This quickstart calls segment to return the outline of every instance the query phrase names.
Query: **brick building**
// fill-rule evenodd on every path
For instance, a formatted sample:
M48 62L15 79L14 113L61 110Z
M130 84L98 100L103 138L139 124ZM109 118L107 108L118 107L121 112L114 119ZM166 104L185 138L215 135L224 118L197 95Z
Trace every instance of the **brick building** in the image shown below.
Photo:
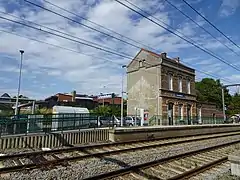
M128 97L127 110L128 114L135 114L135 108L142 108L149 112L149 118L157 116L161 124L175 125L177 121L185 120L188 124L192 124L194 118L198 115L199 117L203 116L201 109L202 105L197 103L196 99L195 84L195 70L182 64L181 63L179 58L173 59L168 58L166 53L157 54L142 48L127 67L127 89Z
M45 99L45 106L47 105L48 108L51 108L56 105L73 106L81 107L85 107L89 109L92 109L96 107L98 103L95 100L94 102L94 98L90 97L87 95L76 94L75 92L71 94L68 94L58 93Z
M93 96L78 94L75 91L70 94L58 93L45 99L45 102L48 102L43 105L46 106L46 104L48 108L52 108L54 105L58 105L73 106L85 107L89 109L93 109L99 105L114 105L112 104L119 106L121 105L121 97L113 97L115 98L108 97L104 97L100 98L99 96Z
M120 97L115 97L113 98L109 97L106 97L102 98L98 98L97 101L99 105L114 105L112 104L120 106L121 104L121 102L122 98Z

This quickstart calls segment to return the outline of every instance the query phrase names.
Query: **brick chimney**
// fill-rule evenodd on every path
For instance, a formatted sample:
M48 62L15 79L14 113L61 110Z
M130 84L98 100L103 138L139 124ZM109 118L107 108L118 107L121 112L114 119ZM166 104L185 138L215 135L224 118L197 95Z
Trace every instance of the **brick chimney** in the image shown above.
M176 59L175 57L175 61L178 63L180 63L180 58L178 56Z
M162 52L164 53L161 53L162 58L166 58L167 57L167 53L166 52Z

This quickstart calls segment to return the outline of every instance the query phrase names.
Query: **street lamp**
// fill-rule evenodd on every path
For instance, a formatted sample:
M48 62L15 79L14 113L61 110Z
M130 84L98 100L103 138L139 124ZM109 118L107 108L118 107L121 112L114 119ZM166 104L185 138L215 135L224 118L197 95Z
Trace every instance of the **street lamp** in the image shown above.
M123 108L124 110L123 105L123 93L124 93L123 89L124 79L124 74L126 73L122 73L122 86L121 93L122 91L121 95L122 93L121 104L121 126L123 126ZM123 65L122 68L126 68L126 65Z
M19 51L21 55L20 68L19 76L18 89L16 100L15 111L15 115L17 115L18 111L18 107L19 97L21 84L21 80L22 68L23 55L24 51L22 50Z

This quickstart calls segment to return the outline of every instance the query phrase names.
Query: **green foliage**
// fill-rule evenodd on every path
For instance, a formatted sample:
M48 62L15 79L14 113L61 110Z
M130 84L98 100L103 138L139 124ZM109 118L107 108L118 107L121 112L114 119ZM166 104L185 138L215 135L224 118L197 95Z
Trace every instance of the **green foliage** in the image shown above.
M37 109L35 112L35 114L52 114L52 109L42 108L41 109Z
M96 107L96 108L92 110L92 114L93 113L100 116L109 116L110 114L111 109L110 108L109 106L100 106Z
M104 105L106 106L99 106L92 110L90 112L100 116L110 116L114 115L118 117L122 116L121 115L121 108L118 106L110 105L112 106L108 106ZM127 112L126 114L126 109L124 109L124 116L126 116Z
M220 82L220 80L216 80L209 78L205 78L201 80L203 81L197 82L196 81L196 86L195 84L196 90L197 100L201 102L204 102L215 103L218 109L222 108L222 85ZM231 101L231 96L226 88L224 88L225 102L227 108Z
M0 116L10 116L14 115L14 111L10 110L3 110L1 111L0 112Z
M229 106L228 110L228 114L232 115L235 114L239 114L240 112L240 95L236 93L236 95L235 93L232 97L232 100Z

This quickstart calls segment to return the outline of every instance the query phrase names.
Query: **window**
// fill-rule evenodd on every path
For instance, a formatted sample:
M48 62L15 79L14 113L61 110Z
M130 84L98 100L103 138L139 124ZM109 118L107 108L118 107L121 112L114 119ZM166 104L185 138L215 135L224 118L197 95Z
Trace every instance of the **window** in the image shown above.
M173 90L173 78L172 74L168 74L168 80L169 90Z
M180 77L179 76L178 83L179 92L182 92L182 77Z
M191 84L190 86L191 82L188 78L187 83L187 93L190 94L191 92Z
M179 104L178 109L178 115L180 120L184 119L183 118L183 105L181 104Z

